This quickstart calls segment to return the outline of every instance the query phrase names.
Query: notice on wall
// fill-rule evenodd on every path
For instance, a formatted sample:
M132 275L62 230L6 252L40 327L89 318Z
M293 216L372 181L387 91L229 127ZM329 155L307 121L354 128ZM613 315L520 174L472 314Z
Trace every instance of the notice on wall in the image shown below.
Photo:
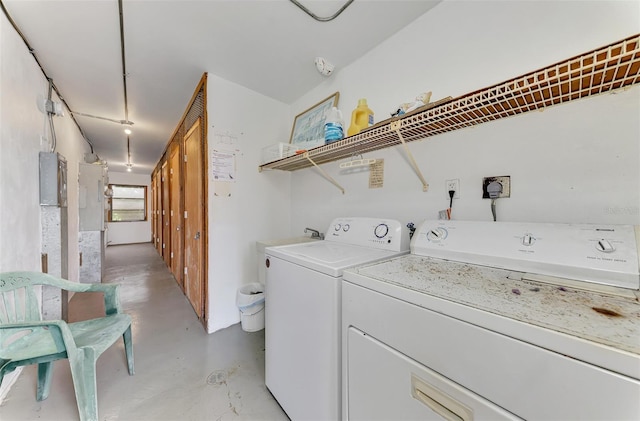
M236 182L235 153L233 152L214 150L211 155L212 176L214 181L225 182Z
M369 180L369 189L378 188L382 188L384 179L384 159L378 159L375 163L370 165Z

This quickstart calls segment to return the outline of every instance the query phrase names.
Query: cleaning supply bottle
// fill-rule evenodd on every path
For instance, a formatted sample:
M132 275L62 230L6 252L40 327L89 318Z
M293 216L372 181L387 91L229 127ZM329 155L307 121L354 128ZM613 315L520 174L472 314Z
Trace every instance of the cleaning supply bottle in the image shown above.
M329 113L325 122L324 130L325 138L325 144L326 144L343 139L344 135L343 127L344 123L341 111L333 106Z
M348 130L348 136L351 136L357 134L364 129L373 125L374 119L374 114L372 110L368 107L366 98L363 98L358 100L358 105L352 113L351 124Z

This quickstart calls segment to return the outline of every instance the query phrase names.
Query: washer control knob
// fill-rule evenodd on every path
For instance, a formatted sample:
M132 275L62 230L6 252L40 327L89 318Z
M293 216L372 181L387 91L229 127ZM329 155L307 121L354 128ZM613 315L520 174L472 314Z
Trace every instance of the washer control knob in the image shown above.
M374 228L374 233L377 238L384 238L388 233L389 232L389 228L387 224L382 223L378 225L377 225L375 229Z
M615 249L611 243L607 240L603 239L600 239L596 244L596 249L601 252L608 253L615 251Z
M446 229L441 227L437 228L435 228L428 231L427 234L427 239L430 241L439 241L443 240L447 237L448 233Z
M338 223L334 226L335 231L339 231L341 229L341 225L342 224Z
M345 224L343 227L343 231L345 232L349 231L350 227L350 225L349 224Z
M532 246L535 242L535 237L533 237L529 232L522 237L522 244L525 246Z

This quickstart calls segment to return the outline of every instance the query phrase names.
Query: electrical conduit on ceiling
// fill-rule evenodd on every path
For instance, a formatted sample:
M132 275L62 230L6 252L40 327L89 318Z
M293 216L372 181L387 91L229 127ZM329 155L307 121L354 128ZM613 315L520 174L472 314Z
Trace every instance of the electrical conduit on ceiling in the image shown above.
M132 125L133 123L129 121L128 108L127 81L125 50L124 29L123 4L122 0L118 0L119 16L121 51L122 72L124 101L125 123L122 124ZM129 132L127 135L127 171L131 171L132 167L131 161L130 140Z
M326 17L320 17L316 15L303 5L296 0L290 0L291 2L302 10L311 17L317 21L322 22L328 22L333 20L339 16L354 0L349 0L334 14L330 16Z

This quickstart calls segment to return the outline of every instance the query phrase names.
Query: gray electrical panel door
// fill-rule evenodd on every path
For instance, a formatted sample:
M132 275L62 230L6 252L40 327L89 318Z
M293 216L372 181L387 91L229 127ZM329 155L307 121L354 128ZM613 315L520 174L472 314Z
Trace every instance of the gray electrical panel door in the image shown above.
M39 152L39 159L40 189L40 205L50 206L67 207L67 163L65 158L60 154L53 152Z
M105 231L105 198L104 193L107 182L106 171L106 166L102 165L79 163L79 219L80 231Z

